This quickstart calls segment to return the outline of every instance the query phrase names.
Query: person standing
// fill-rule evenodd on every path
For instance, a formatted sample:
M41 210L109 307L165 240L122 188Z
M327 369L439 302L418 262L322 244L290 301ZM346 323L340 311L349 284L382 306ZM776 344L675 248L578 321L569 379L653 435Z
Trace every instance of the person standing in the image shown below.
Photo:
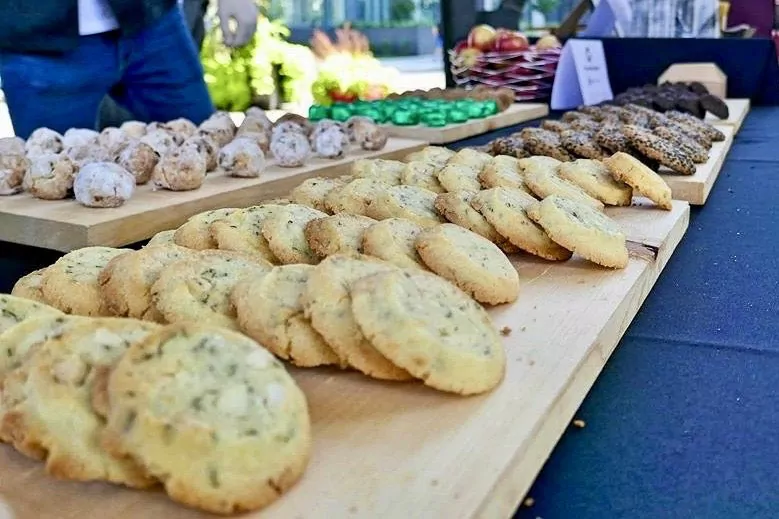
M16 134L25 139L37 128L46 126L61 133L71 128L96 128L99 106L107 93L141 121L165 121L183 117L199 124L215 111L207 91L197 50L176 0L39 0L35 2L0 1L0 69L6 100ZM222 0L221 15L233 20L235 6L251 0ZM236 32L226 37L236 39Z

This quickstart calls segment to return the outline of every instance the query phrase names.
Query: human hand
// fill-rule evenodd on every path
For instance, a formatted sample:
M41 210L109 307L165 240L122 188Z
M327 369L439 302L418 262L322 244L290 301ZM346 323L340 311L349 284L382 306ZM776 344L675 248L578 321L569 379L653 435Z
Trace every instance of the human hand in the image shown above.
M239 47L245 45L250 41L256 30L257 24L257 20L259 12L255 0L219 0L218 11L224 44L230 47ZM235 31L231 30L231 20L235 25Z

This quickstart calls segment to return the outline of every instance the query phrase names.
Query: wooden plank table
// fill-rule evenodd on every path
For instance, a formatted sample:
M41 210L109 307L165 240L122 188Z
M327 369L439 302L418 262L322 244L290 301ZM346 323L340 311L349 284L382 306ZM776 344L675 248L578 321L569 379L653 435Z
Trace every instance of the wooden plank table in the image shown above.
M261 200L282 196L305 179L314 176L336 176L348 173L353 162L361 158L399 159L426 146L424 142L392 137L382 151L352 150L345 158L337 160L314 158L306 166L299 168L283 168L273 165L258 179L243 179L228 177L220 173L210 173L200 189L186 192L154 191L149 185L141 186L130 200L119 208L104 209L86 208L73 200L47 201L35 199L26 194L0 197L0 241L10 242L67 252L81 247L97 245L112 246L123 246L147 239L160 231L178 227L191 216L200 212L221 207L244 207L256 204Z
M508 364L505 380L493 393L469 398L447 395L413 383L383 383L355 374L316 369L291 371L308 397L312 419L314 445L311 463L302 481L267 510L242 517L281 519L313 519L510 518L616 346L687 229L689 218L689 204L675 201L672 211L663 211L638 200L638 206L608 210L623 227L629 239L649 247L636 245L627 269L614 271L597 267L578 258L558 265L518 255L512 258L521 275L521 294L518 302L489 310L497 327L512 330L504 339ZM46 476L39 463L26 459L7 446L0 446L0 501L15 513L15 519L80 519L98 517L189 519L211 517L175 504L159 492L133 491L100 483L90 484L58 481Z
M723 166L726 157L732 145L736 127L716 125L726 136L725 141L714 143L710 151L709 160L705 163L697 166L695 175L678 175L665 168L660 168L660 173L671 188L673 198L686 201L693 205L704 205Z
M729 109L729 117L724 120L718 118L709 113L706 114L706 121L715 125L728 125L733 127L735 133L738 133L751 107L751 103L749 99L726 99L725 101Z
M503 112L487 118L472 120L464 123L438 128L427 127L422 125L408 126L382 125L393 136L422 140L434 144L447 144L538 118L545 117L549 112L549 104L537 103L515 103Z

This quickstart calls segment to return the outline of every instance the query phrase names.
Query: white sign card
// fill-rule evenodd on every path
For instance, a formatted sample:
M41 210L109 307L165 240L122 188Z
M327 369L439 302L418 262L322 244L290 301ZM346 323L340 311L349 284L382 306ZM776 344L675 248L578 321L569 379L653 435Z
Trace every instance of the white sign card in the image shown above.
M587 40L571 39L565 44L559 60L553 85L551 100L551 109L556 110L563 110L577 107L582 104L590 105L613 99L613 93L611 89L603 45L600 40Z

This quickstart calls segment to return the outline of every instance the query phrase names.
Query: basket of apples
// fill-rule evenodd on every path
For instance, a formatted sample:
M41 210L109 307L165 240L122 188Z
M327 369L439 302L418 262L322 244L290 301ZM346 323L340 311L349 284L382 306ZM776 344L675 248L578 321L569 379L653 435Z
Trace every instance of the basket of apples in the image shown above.
M561 50L561 44L555 36L550 34L542 37L532 46L524 34L518 31L492 27L488 25L479 25L472 28L466 40L459 43L449 52L452 76L459 87L472 88L478 85L486 85L492 87L507 87L513 90L517 101L545 100L550 97L555 73Z

